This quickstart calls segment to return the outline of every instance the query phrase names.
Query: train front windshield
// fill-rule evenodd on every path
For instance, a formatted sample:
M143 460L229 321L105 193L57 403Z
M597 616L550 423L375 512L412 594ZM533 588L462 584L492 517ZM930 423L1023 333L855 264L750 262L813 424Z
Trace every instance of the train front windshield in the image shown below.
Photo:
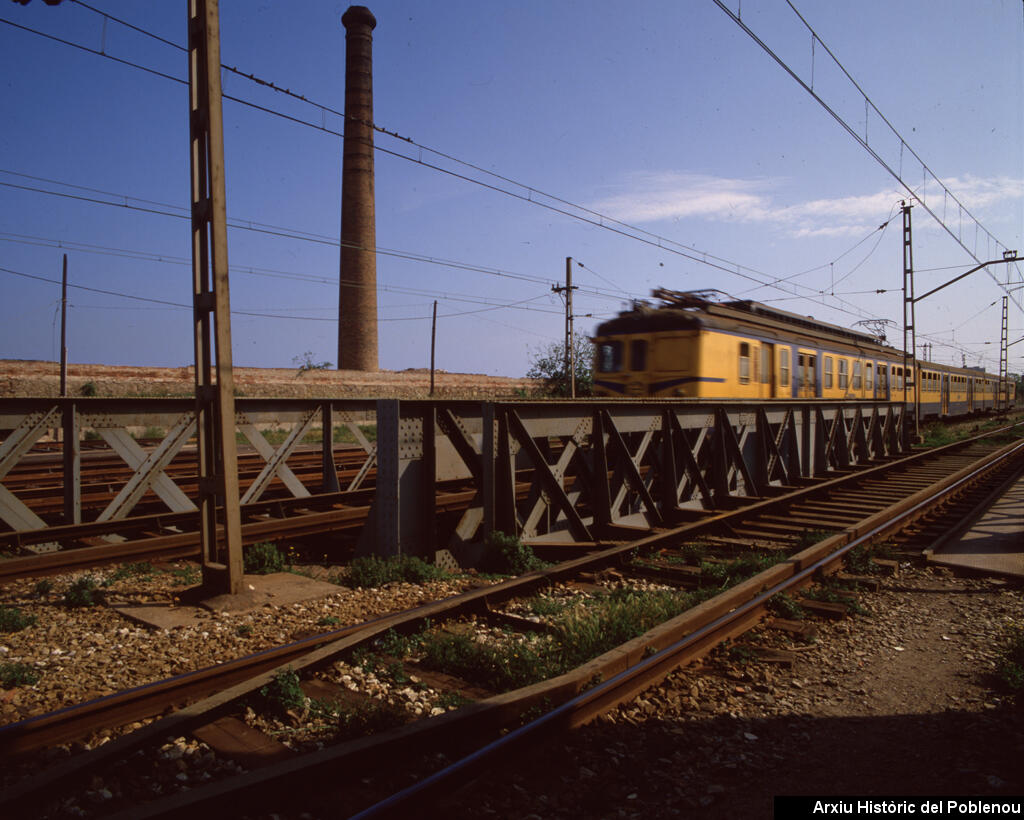
M596 353L596 363L598 372L605 373L610 373L621 372L623 367L623 345L621 341L607 341L598 343Z

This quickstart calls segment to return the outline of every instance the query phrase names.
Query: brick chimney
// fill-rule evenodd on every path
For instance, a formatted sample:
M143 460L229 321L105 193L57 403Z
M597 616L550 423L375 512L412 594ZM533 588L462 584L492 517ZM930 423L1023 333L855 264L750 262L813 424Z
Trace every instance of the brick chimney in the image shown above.
M378 369L378 351L375 234L374 147L372 82L372 33L377 21L365 6L350 6L340 20L346 29L345 114L343 149L340 270L338 350L338 368L373 372Z

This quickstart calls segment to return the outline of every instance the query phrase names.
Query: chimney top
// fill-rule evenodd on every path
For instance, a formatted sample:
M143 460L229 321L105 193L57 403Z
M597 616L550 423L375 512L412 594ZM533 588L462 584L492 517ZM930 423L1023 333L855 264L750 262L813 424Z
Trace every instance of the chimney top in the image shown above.
M372 30L376 25L376 19L367 7L363 6L350 6L342 16L341 21L346 28L356 25L366 25Z

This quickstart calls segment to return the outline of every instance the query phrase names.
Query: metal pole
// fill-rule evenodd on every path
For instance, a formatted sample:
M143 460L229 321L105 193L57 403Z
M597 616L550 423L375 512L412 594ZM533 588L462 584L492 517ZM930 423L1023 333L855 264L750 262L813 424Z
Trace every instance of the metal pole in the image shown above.
M1008 296L1002 296L1001 326L999 372L995 410L1001 410L1009 407L1008 376Z
M200 528L204 585L210 593L240 594L242 587L243 568L229 301L222 107L220 76L219 27L218 0L188 0L188 11L192 216L193 303L194 323L197 438L198 443ZM223 542L218 544L218 504L222 505Z
M68 270L67 255L63 254L62 279L61 318L61 349L60 372L60 397L67 397L67 356L68 352L67 341L67 276Z
M903 401L905 406L907 402L907 392L910 385L910 370L914 370L914 428L915 442L920 436L920 411L919 396L916 386L916 368L913 357L916 356L916 329L912 249L911 205L904 203L902 208L903 216L903 300L904 324L903 347ZM908 333L910 338L908 347Z
M437 300L433 301L433 312L431 338L430 390L430 396L434 396L435 378L435 350L436 332L437 310Z

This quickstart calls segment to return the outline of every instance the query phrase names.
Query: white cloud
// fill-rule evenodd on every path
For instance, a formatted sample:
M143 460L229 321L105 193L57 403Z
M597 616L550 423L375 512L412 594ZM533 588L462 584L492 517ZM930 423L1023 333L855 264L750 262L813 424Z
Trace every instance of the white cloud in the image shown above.
M864 195L817 199L790 205L779 204L771 193L782 185L782 180L762 179L735 179L668 172L631 174L622 184L621 190L594 203L589 207L627 223L646 223L685 219L704 219L714 221L773 225L786 234L797 237L861 235L875 229L898 209L900 200L907 197L895 188ZM1004 177L988 179L968 176L946 180L946 184L979 219L984 208L1024 197L1024 182ZM942 198L940 194L928 196L928 204L942 218L935 201ZM948 215L951 219L957 207L950 201Z

